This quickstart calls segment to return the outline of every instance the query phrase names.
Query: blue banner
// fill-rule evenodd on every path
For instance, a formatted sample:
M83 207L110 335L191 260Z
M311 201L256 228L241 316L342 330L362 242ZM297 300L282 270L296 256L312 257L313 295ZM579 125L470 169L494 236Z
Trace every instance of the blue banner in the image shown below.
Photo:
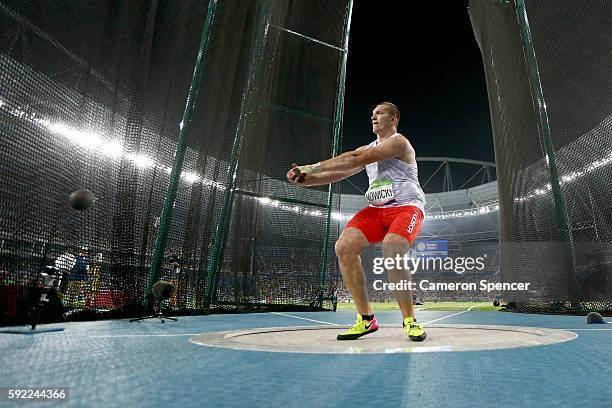
M444 258L448 257L448 240L417 240L415 245L417 257L428 258Z

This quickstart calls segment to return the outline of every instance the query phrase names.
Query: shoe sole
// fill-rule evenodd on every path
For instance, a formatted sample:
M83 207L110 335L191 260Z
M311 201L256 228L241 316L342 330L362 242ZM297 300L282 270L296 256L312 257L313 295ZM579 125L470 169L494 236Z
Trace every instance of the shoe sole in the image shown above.
M412 341L419 342L425 340L427 337L427 333L424 333L420 336L408 336Z
M344 335L340 335L342 334L337 335L337 340L343 341L344 340L354 340L359 338L365 335L376 332L379 329L377 328L370 330L363 333L358 334Z

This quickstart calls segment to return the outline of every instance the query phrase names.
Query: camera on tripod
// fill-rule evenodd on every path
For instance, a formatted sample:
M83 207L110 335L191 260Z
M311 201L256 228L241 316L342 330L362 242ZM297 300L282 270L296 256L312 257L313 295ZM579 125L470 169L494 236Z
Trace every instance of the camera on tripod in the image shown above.
M29 314L30 320L30 324L34 330L39 321L42 311L49 302L51 296L56 296L62 280L63 275L59 268L52 266L44 266L42 271L38 275L34 284L34 297L37 299L32 302Z
M57 291L61 283L62 278L62 274L58 268L54 266L45 266L38 276L37 283L37 287L41 290L43 290L45 294L49 293L51 291Z

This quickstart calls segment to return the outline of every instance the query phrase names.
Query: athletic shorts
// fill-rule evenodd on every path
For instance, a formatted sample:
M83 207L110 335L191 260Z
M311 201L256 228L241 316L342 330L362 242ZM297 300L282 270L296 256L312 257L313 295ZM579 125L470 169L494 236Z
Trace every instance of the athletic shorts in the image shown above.
M382 241L387 233L393 233L402 236L408 240L411 246L413 244L420 232L424 214L418 207L410 205L405 206L376 208L369 206L361 210L346 224L345 228L357 228L364 234L370 243L377 243Z

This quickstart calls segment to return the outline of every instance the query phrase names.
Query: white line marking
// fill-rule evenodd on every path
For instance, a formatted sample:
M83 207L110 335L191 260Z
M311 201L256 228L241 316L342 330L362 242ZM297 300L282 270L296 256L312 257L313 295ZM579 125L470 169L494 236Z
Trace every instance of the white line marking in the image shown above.
M423 324L427 324L439 321L447 318L465 313L471 311L476 305L471 307L466 310L456 313L449 315L423 323Z
M328 322L311 319L295 316L278 312L271 312L271 314L281 315L284 316L291 317L297 319L305 320L313 322L326 324L331 325L339 326L339 324Z
M582 329L568 328L564 328L566 329L560 329L558 330L576 331L612 331L612 329L590 329L586 328Z
M194 333L190 334L185 333L181 334L137 334L115 335L91 335L87 337L94 338L110 338L131 337L165 337L188 336L193 336L201 334L202 333L192 334Z

